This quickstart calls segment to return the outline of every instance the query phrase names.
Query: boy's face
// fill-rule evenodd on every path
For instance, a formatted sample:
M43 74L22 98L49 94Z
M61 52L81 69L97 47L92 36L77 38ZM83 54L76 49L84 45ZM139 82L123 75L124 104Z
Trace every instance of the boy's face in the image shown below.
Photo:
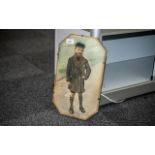
M81 58L83 56L84 48L79 47L75 47L75 55L77 58Z

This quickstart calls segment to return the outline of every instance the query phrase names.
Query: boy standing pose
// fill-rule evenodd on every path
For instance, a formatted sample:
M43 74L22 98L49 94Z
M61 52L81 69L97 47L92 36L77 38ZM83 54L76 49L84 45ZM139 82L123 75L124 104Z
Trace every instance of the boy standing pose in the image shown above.
M84 81L88 79L90 75L91 71L91 69L90 67L87 59L83 57L83 53L85 48L85 44L84 44L80 42L76 43L74 51L75 52L73 56L68 59L67 69L66 72L66 76L68 84L68 87L71 93L70 96L70 106L69 111L72 115L74 113L74 109L73 105L74 99L76 93L78 94L79 102L79 108L82 113L85 113L85 110L83 106L83 99L82 92L83 94L85 90L84 87Z

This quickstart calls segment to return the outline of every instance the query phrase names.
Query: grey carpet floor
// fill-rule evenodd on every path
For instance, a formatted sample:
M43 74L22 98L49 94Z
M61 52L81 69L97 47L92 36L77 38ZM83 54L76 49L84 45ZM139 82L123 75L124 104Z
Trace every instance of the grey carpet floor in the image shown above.
M21 125L25 126L46 125L64 125L62 126L71 125L108 125L112 126L119 125L155 125L155 93L152 93L141 96L135 97L124 102L120 104L109 104L105 106L100 107L99 113L97 114L87 121L82 121L75 119L63 116L59 114L51 102L51 91L53 82L54 62L54 30L0 30L0 125Z

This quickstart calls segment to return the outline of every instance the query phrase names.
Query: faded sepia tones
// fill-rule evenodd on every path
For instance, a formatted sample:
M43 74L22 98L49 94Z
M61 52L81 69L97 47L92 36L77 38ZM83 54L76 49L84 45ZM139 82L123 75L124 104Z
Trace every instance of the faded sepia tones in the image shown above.
M106 56L106 52L99 41L97 39L90 37L81 36L73 35L69 35L65 40L60 43L59 48L57 67L54 86L53 95L53 102L57 108L60 113L69 116L85 120L92 116L93 115L98 112L99 105L99 101L101 89L103 79L103 75L105 66ZM70 94L66 77L67 66L69 58L70 58L74 55L75 45L79 42L83 43L86 46L83 53L84 58L86 58L86 62L87 60L90 67L91 71L91 72L88 79L84 81L84 85L85 91L81 94L83 94L83 106L85 110L85 112L81 112L79 109L79 105L78 94L75 94L74 103L73 102L74 108L74 113L71 114L69 111L70 105L70 99L69 101Z

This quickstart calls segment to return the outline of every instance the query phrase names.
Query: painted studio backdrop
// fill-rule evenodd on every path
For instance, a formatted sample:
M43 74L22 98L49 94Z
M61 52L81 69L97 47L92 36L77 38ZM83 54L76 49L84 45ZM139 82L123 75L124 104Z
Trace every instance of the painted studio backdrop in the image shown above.
M104 71L106 58L106 52L101 43L96 38L90 37L80 36L74 35L70 35L61 42L59 46L58 59L53 93L53 102L58 110L61 114L81 119L85 120L93 115L98 112L99 106L99 101L102 84L104 75Z

